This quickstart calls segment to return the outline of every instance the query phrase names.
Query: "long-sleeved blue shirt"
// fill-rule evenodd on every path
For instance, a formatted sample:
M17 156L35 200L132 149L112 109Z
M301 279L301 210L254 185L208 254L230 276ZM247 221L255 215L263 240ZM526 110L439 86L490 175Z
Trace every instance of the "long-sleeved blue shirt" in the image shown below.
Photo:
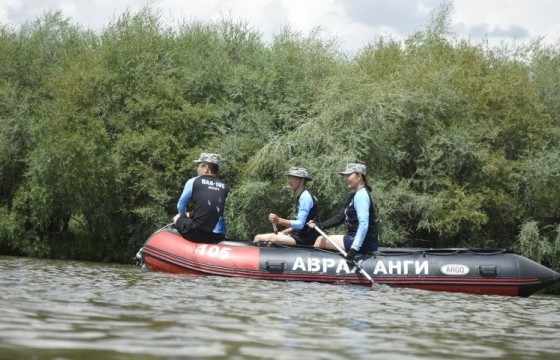
M350 247L359 252L365 241L373 241L373 249L377 249L377 236L377 224L375 220L375 212L373 202L367 189L364 187L356 192L351 194L347 200L342 211L336 216L321 223L324 229L336 226L344 222L347 227L347 235L355 237Z
M358 222L358 228L351 247L355 250L359 251L362 245L369 228L369 224L371 200L368 193L366 188L362 187L361 189L357 191L354 197L353 203L357 218ZM346 216L348 219L348 207L345 211Z
M191 217L193 221L194 228L220 234L226 233L226 226L224 217L225 201L229 191L229 187L221 180L214 176L198 176L188 180L185 185L177 205L178 212L181 216L185 216L188 203L192 201L194 206Z
M297 206L297 211L296 218L290 221L290 226L292 229L299 230L303 229L307 222L309 214L314 205L314 200L313 202L312 196L307 189L300 194Z

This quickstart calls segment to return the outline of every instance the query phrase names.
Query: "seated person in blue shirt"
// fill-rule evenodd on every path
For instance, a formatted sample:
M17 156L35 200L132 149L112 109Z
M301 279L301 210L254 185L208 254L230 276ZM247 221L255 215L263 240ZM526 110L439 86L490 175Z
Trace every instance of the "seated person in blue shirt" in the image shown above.
M336 243L347 252L347 261L352 262L357 253L364 254L370 253L376 251L378 247L378 237L377 220L374 208L374 203L371 197L371 187L368 183L366 177L366 165L357 163L348 163L345 170L339 173L344 176L347 187L352 190L341 212L332 218L320 223L316 223L319 228L324 229L330 228L345 223L347 227L347 231L345 235L330 235L329 239ZM337 249L329 241L320 236L315 243L314 247L329 249ZM308 225L314 228L315 223L310 223Z
M254 239L254 243L263 242L271 242L289 245L305 245L312 246L319 235L315 230L306 225L308 222L313 220L317 221L318 215L318 202L316 197L306 188L307 182L313 180L308 175L307 169L300 167L291 167L286 174L288 178L288 183L296 198L296 207L294 219L288 219L282 218L273 213L269 214L268 220L275 226L280 225L287 228L280 232L260 234L256 235Z
M196 171L198 176L189 179L186 183L177 205L178 213L174 218L174 225L183 237L191 241L201 243L217 243L225 239L226 228L224 216L225 201L229 191L229 187L218 177L220 157L218 154L206 153L201 153L200 158L194 161L197 165ZM187 205L191 205L192 210L187 212Z

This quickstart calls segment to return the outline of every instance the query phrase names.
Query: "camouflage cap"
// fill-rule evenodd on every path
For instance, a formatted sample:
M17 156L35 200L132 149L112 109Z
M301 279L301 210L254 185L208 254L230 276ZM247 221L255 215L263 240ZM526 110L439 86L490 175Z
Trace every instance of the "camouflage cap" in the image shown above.
M289 176L293 176L303 178L309 181L310 181L313 179L309 177L307 169L302 167L290 167L290 168L286 174L284 175Z
M346 175L354 173L359 173L365 175L366 175L366 166L365 164L353 163L348 163L344 171L340 172L341 175Z
M204 152L200 154L199 159L193 161L196 163L200 163L203 162L210 163L214 164L219 165L220 161L220 157L218 154L210 153L204 153Z

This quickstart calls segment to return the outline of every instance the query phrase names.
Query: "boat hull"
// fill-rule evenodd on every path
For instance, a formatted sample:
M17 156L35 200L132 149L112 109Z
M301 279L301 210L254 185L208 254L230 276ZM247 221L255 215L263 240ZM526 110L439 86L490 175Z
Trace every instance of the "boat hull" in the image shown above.
M411 288L433 291L458 292L485 295L529 296L560 281L560 274L529 259L504 250L458 249L383 249L371 255L357 257L358 263L373 279L376 284L384 284L392 287ZM164 228L152 235L142 248L141 253L146 267L152 270L186 274L199 274L244 277L267 280L320 282L338 284L372 285L370 281L359 273L358 269L348 265L339 253L320 249L272 246L258 247L251 243L226 241L218 244L200 244L189 241L170 228Z

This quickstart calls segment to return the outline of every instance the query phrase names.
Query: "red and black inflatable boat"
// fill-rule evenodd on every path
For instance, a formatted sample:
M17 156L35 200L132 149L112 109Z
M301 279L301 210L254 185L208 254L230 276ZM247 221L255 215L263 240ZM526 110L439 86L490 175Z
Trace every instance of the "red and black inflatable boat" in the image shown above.
M529 259L506 250L454 248L444 249L412 248L382 248L373 254L356 258L361 267L372 277L375 283L396 287L404 287L435 291L443 291L490 295L529 296L560 281L560 274ZM176 273L216 275L287 281L307 281L342 284L372 285L354 266L349 267L340 253L321 249L279 246L256 246L249 242L225 241L218 244L201 244L188 241L169 225L154 233L139 252L147 269Z

